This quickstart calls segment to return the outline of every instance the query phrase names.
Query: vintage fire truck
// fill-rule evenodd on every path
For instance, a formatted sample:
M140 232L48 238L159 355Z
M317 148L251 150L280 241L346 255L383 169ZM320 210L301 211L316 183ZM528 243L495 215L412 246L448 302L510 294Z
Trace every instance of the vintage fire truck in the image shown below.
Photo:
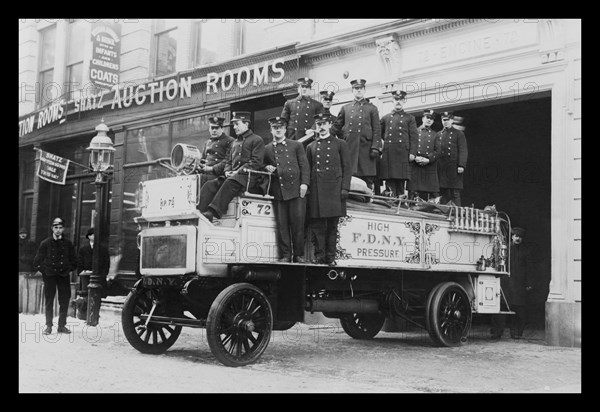
M273 330L285 330L305 320L305 313L322 312L327 318L338 318L344 331L354 339L372 339L382 328L386 318L399 318L426 330L435 344L442 346L458 346L466 343L473 315L501 313L500 277L509 276L508 242L510 230L509 217L493 208L485 210L387 198L352 191L347 204L347 215L340 219L335 265L287 263L278 262L275 218L270 195L247 192L232 200L225 215L211 223L196 209L199 199L198 148L180 144L173 148L170 161L171 177L141 182L138 193L139 216L135 218L140 230L138 237L140 279L131 290L123 306L122 321L125 336L132 346L143 353L158 354L167 350L178 338L183 327L205 328L210 351L226 366L243 366L257 361L268 346ZM314 256L312 242L306 241L306 257Z

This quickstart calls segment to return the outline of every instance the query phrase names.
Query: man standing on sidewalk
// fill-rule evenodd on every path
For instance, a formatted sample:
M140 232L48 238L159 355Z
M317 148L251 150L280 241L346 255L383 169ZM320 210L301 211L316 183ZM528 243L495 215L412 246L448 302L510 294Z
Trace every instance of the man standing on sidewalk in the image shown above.
M41 242L33 263L34 268L41 272L44 285L44 291L46 326L43 332L46 335L51 334L53 323L53 303L58 288L58 295L59 309L58 330L59 333L72 333L66 326L66 321L68 308L71 295L70 286L70 272L77 268L77 260L74 247L71 241L67 239L63 236L64 226L64 221L60 218L54 218L52 225L52 235Z

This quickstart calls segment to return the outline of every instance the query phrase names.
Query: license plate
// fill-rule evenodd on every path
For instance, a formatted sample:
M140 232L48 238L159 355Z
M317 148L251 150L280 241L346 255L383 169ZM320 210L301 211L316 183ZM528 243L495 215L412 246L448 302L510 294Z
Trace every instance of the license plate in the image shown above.
M181 287L183 283L180 277L158 277L152 276L154 277L143 277L143 283L144 287L152 288L159 287Z

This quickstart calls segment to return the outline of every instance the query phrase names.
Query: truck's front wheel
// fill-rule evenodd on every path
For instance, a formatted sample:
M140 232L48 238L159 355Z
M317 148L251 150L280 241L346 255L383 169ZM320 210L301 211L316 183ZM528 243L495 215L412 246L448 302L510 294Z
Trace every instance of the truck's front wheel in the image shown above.
M230 286L220 292L212 304L208 314L206 327L208 344L214 356L225 365L234 367L247 365L255 362L262 355L269 343L273 322L272 311L269 302L263 292L255 286L247 283L239 283Z

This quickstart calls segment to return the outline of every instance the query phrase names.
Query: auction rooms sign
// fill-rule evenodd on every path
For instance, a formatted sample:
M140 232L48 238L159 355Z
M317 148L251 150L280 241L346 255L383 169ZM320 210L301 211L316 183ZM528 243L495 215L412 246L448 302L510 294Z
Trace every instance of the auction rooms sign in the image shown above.
M92 43L93 49L89 75L90 80L98 87L104 89L109 89L119 83L120 61L120 43L119 34L114 30L120 30L118 25L114 29L105 25L99 25L92 29Z

